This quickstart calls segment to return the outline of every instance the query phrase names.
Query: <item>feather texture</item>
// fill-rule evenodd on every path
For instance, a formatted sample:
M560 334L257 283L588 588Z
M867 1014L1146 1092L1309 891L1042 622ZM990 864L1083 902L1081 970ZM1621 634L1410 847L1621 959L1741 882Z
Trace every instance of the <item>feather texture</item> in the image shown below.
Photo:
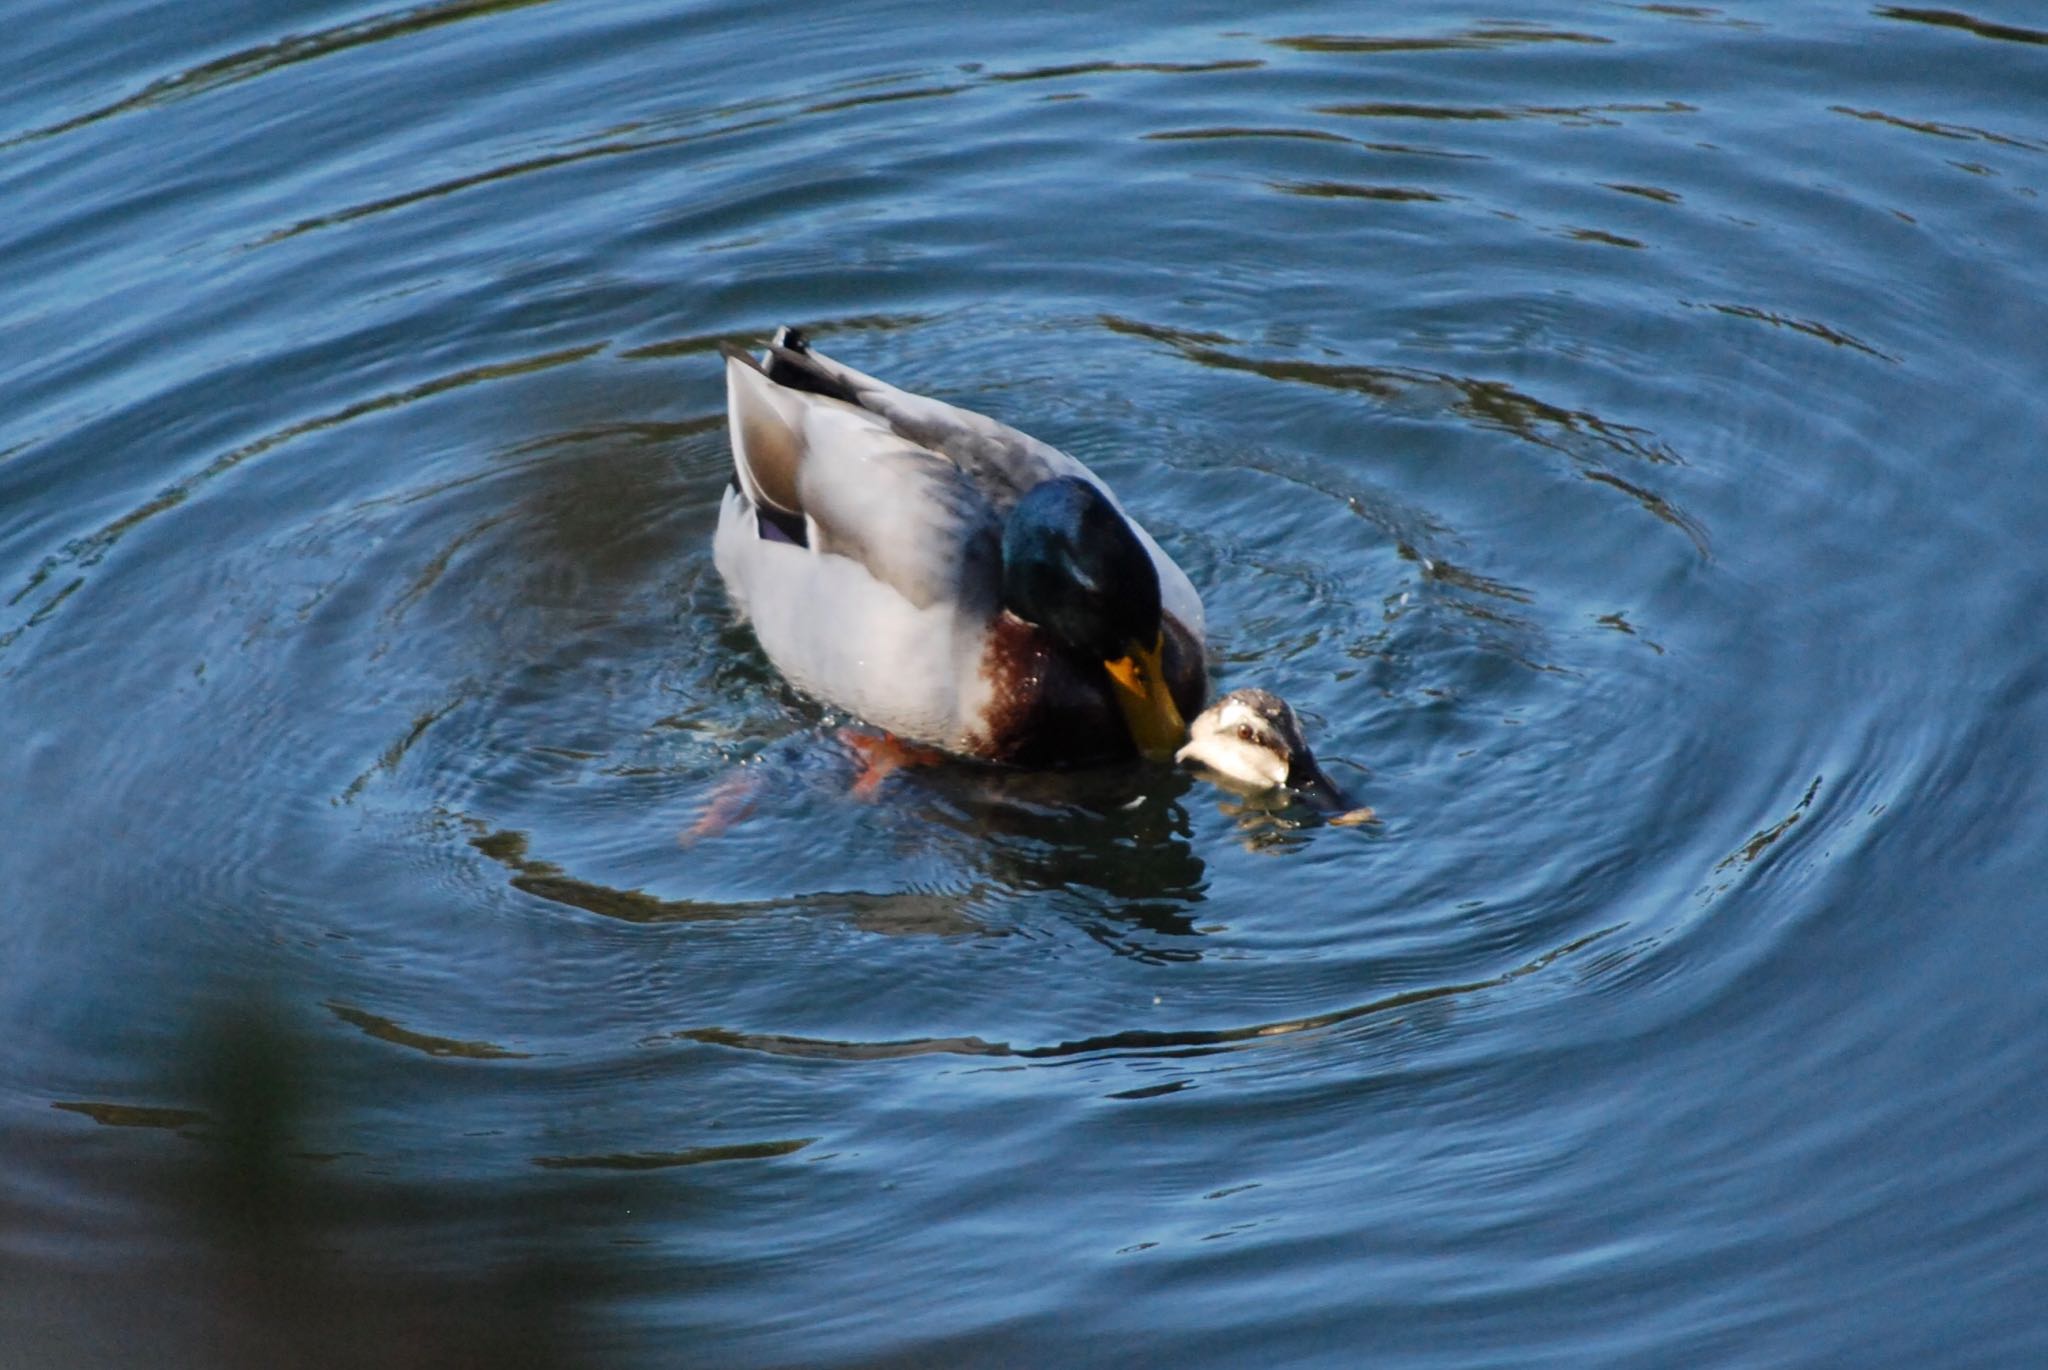
M1098 661L1083 660L1041 625L1020 619L1003 600L1003 531L1023 493L1063 475L1088 482L1129 527L1157 577L1163 611L1158 631L1174 702L1191 713L1204 695L1201 604L1190 581L1087 467L1053 447L986 416L889 385L814 351L798 332L784 329L761 359L728 349L725 368L735 480L721 507L714 558L731 596L775 666L800 689L906 737L968 755L1033 765L1106 760L1133 750ZM1074 593L1115 593L1112 587L1077 587Z

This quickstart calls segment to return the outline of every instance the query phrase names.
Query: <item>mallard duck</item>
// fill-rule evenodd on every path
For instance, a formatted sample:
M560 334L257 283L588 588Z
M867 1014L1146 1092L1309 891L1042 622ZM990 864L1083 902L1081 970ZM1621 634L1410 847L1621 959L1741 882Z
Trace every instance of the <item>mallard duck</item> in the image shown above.
M1306 742L1298 719L1284 699L1264 689L1244 688L1225 694L1189 724L1189 741L1175 754L1178 764L1200 770L1219 783L1248 794L1288 791L1322 814L1343 816L1341 821L1364 822L1372 820L1371 809L1354 809L1339 787L1324 773Z
M736 472L722 503L713 552L732 600L776 668L797 688L906 739L974 758L1034 768L1172 756L1206 693L1203 609L1191 581L1085 465L1036 439L980 414L899 389L828 358L786 326L760 357L725 349L729 425Z

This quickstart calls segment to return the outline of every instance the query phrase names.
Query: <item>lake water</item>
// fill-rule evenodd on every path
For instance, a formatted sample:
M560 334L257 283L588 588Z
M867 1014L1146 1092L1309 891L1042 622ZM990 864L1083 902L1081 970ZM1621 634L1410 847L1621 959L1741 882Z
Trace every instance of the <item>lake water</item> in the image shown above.
M15 1L0 76L0 1362L14 1366L2009 1366L2048 1363L2048 632L2048 12L2036 5L1486 3L1079 8L451 0L414 6ZM729 464L718 348L790 321L848 363L1018 424L1094 464L1203 590L1217 685L1279 689L1377 827L1314 827L1152 768L1055 777L917 769L858 796L840 719L784 688L727 608L709 542Z

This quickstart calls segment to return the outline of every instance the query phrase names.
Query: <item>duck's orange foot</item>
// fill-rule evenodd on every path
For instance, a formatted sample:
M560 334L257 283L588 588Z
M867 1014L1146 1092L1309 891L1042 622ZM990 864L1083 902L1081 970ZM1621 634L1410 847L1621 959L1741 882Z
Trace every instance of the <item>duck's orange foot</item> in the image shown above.
M860 768L850 792L861 799L872 799L886 779L898 770L910 767L937 765L946 759L945 753L924 745L907 742L888 733L877 734L850 728L841 728L837 735L839 741L855 756Z
M699 816L691 826L678 835L678 844L686 848L706 838L719 836L749 815L755 806L763 781L757 770L739 769L726 774L713 788Z

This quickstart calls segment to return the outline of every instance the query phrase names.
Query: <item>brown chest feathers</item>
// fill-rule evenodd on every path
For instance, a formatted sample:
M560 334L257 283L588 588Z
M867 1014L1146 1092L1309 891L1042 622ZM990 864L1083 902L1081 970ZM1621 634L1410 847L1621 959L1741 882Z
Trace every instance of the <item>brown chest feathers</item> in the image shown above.
M1138 754L1102 663L1080 660L1058 646L1045 631L1005 610L992 623L981 666L994 691L980 724L967 738L967 749L977 757L1023 767L1072 767L1131 760ZM1188 630L1169 614L1163 620L1165 643L1162 662L1175 703L1184 717L1193 717L1202 707L1207 693L1201 654Z

